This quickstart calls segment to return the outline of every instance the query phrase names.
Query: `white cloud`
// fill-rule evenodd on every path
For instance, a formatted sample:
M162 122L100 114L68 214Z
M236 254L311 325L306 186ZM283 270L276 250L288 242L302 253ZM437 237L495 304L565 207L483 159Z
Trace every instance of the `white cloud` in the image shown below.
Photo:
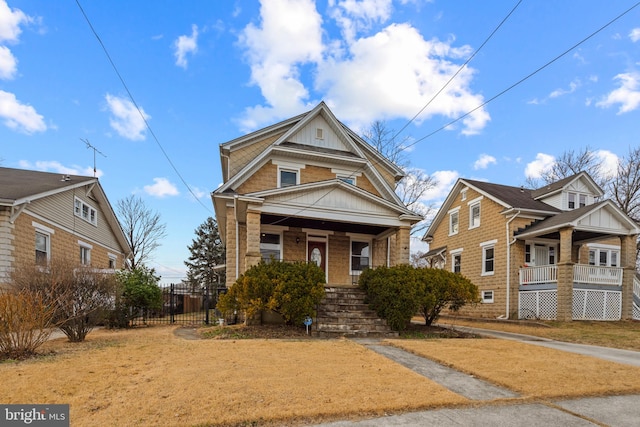
M538 153L535 160L527 164L525 171L525 176L528 178L537 179L542 177L542 175L552 167L555 161L554 156L542 153Z
M594 152L594 155L600 160L601 164L600 170L604 176L609 177L613 177L617 175L618 164L619 162L619 157L615 154L607 150L599 150Z
M640 73L630 72L632 73L624 73L616 75L614 79L620 81L620 87L614 90L597 102L596 106L604 108L607 108L617 104L620 104L617 115L633 111L640 107Z
M143 109L138 110L134 104L128 99L106 94L105 98L108 105L109 110L112 115L110 122L111 127L122 137L132 140L145 140L146 123L151 117L145 113Z
M634 42L638 42L640 39L640 27L630 30L632 31L629 34L629 38Z
M197 52L197 47L198 29L197 25L193 24L191 36L181 35L174 43L174 55L176 58L176 65L186 69L188 64L187 59L187 54L192 54Z
M300 79L299 67L307 63L320 61L323 52L321 23L322 18L315 8L315 3L310 0L274 0L268 2L262 0L260 11L262 20L259 27L249 24L240 35L240 42L246 49L246 56L251 68L251 84L259 87L267 105L259 105L247 108L240 123L243 130L251 130L265 123L269 123L286 116L296 115L309 107L307 101L309 94Z
M21 31L20 24L32 22L33 19L20 10L18 9L11 9L4 0L0 0L0 43L9 42L17 42Z
M496 158L490 155L486 154L481 154L479 158L476 161L473 166L474 170L485 169L491 164L497 164L497 162Z
M549 98L556 98L564 95L573 93L574 92L580 87L581 83L579 79L577 79L571 82L570 81L569 87L568 89L564 89L560 88L555 90L550 93Z
M315 105L305 84L311 84L338 116L354 129L367 127L374 119L411 119L450 78L458 70L460 61L471 53L470 46L454 47L454 37L447 41L425 40L417 29L408 24L392 24L373 34L360 34L359 31L370 31L373 23L380 24L389 19L391 2L384 0L355 1L349 0L329 2L332 17L343 31L353 35L344 35L342 40L323 40L323 22L312 1L275 0L261 3L261 21L258 26L250 23L243 31L240 40L251 68L251 83L260 87L265 104L247 108L239 121L244 132L283 118L298 114ZM478 107L485 99L471 91L470 86L475 70L466 66L449 85L416 120L418 124L436 115L454 119ZM480 132L491 119L485 109L481 108L464 118L459 125L463 134L470 135ZM302 67L309 68L303 75L313 81L306 83L300 76Z
M432 174L436 181L434 188L428 190L423 197L423 201L435 201L444 199L448 194L459 177L459 173L456 171L437 171Z
M143 188L146 193L153 196L161 198L168 196L174 196L179 195L179 192L175 185L170 182L165 178L154 178L154 184L145 186Z
M0 46L0 79L6 79L4 80L12 79L15 75L17 71L17 61L11 52L8 48L4 46Z
M4 122L5 125L11 129L28 134L45 131L47 127L42 117L32 106L24 104L17 100L14 94L0 90L0 117Z
M57 161L37 161L34 163L24 160L19 161L19 166L22 168L47 172L54 172L64 174L86 176L94 176L94 172L92 167L83 167L76 165L66 166ZM99 178L103 175L103 171L97 168L95 176Z

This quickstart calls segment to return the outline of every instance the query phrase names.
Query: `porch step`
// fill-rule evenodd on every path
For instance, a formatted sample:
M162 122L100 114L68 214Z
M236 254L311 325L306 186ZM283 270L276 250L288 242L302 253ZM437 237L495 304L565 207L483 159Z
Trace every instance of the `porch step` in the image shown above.
M352 288L326 287L325 292L325 297L318 307L316 326L312 334L321 337L335 337L339 336L352 337L397 337L398 333L391 330L384 319L380 319L374 311L365 303L366 295L361 289Z

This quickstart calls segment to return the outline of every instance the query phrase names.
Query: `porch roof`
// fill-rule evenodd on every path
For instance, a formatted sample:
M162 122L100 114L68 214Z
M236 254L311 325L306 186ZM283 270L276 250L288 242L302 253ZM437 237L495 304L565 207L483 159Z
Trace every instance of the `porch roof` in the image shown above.
M574 228L573 241L576 242L600 239L613 236L630 235L640 234L640 227L627 216L613 203L609 199L598 203L563 212L534 223L527 227L514 233L516 238L521 239L537 237L544 238L559 239L559 231L564 228Z

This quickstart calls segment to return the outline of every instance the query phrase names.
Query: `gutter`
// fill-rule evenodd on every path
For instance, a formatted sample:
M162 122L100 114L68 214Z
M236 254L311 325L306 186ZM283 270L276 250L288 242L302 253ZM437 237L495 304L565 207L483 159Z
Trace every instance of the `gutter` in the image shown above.
M235 259L236 257L235 264L235 281L237 281L239 274L239 257L240 253L239 246L240 245L239 238L239 231L238 212L237 205L238 197L237 193L234 197L234 204L235 226Z

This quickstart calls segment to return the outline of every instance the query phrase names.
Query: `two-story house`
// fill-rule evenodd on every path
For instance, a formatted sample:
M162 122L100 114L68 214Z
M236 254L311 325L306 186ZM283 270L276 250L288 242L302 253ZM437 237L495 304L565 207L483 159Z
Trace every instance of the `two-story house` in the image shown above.
M602 200L604 193L587 173L583 172L535 190L459 178L422 239L431 245L426 257L430 267L447 269L463 274L479 287L482 304L462 309L463 314L481 317L553 319L562 320L582 319L599 320L640 319L640 284L635 277L636 255L636 242L640 227L626 215L611 200Z
M224 183L211 194L221 235L226 247L226 270L227 286L231 286L242 273L262 259L315 262L324 270L328 286L355 286L359 274L365 268L409 262L410 228L423 218L406 208L394 191L396 182L404 176L402 170L385 158L335 117L323 101L311 111L219 145Z
M51 260L57 258L71 260L97 269L112 270L123 268L125 259L130 254L130 247L108 200L97 178L8 168L0 168L0 287L10 281L11 271L21 265L40 264L45 265Z

